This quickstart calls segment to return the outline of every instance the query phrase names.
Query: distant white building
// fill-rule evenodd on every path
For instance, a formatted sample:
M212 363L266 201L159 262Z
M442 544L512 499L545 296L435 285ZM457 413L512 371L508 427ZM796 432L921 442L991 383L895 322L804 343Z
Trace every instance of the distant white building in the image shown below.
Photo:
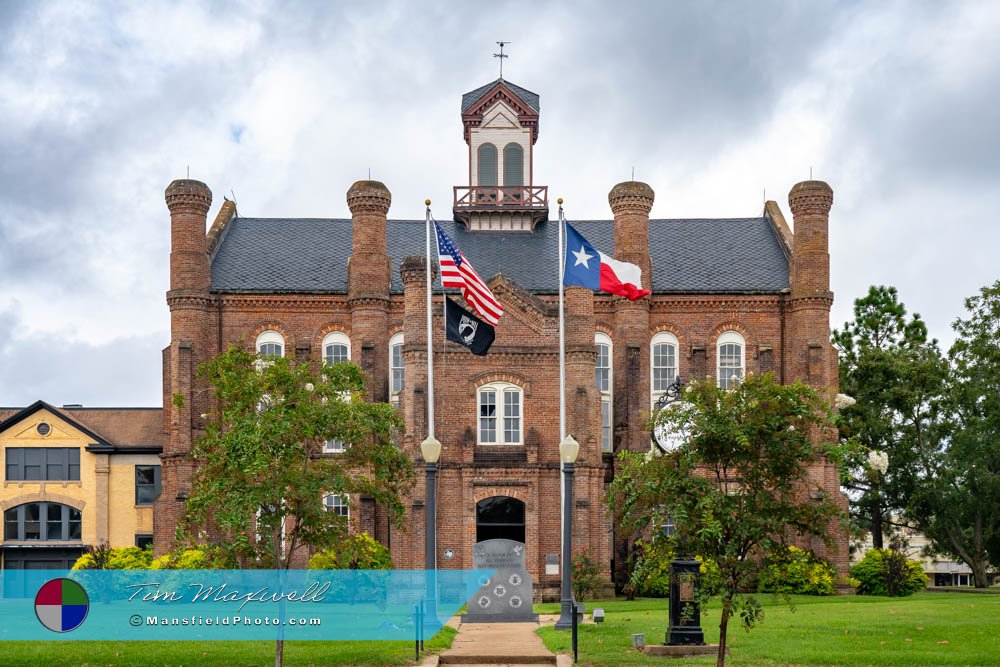
M928 587L974 586L975 583L971 568L965 563L952 560L943 555L931 556L926 555L931 545L930 540L923 534L914 530L904 529L903 533L907 541L903 552L912 560L920 561L923 565L923 570L928 578ZM871 534L867 533L863 542L853 542L850 559L852 566L864 558L865 553L874 547Z

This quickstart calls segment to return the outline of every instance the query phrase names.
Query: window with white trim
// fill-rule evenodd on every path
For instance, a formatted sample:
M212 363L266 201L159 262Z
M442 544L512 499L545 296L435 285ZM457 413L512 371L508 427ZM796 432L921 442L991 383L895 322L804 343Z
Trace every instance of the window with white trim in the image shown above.
M745 342L743 336L735 331L727 331L719 336L716 349L717 365L717 380L719 388L728 389L733 388L745 375Z
M675 380L678 374L678 351L679 347L678 340L674 334L667 332L662 332L655 334L651 342L651 405L655 405L660 397Z
M348 336L342 332L336 331L327 334L323 340L322 346L324 363L328 365L350 361L350 340Z
M390 401L394 407L398 408L400 395L403 389L405 374L403 355L404 338L402 333L397 333L390 338L389 345L389 391Z
M285 342L283 336L279 333L272 330L262 332L257 338L256 343L256 348L257 354L261 357L284 357Z
M482 445L518 445L523 444L522 403L522 390L515 385L503 382L495 382L482 386L478 392L478 442Z
M612 398L613 388L612 365L612 342L609 336L598 332L595 336L596 357L595 362L595 380L601 403L601 442L602 452L612 452Z
M324 498L324 505L327 511L331 511L344 518L349 518L350 511L348 499L344 496L337 494L327 494Z

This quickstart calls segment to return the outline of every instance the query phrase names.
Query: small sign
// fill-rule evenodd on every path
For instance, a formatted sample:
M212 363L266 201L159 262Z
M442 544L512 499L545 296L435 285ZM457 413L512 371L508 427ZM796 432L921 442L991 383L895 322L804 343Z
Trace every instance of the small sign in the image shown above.
M449 548L449 549L444 550L443 554L443 558L447 560L450 560L454 558L455 554L454 550Z
M560 573L559 566L559 556L556 554L545 554L545 575L557 575Z

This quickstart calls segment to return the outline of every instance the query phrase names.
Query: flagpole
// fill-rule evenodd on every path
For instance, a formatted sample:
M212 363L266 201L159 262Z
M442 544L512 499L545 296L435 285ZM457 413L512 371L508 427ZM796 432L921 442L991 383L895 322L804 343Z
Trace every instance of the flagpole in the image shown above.
M564 278L565 254L564 226L565 221L561 197L559 203L559 280L559 380L560 402L560 443L566 436L566 411L565 388L565 343L564 316Z
M560 444L566 437L566 403L565 380L565 355L564 306L565 236L565 221L561 198L558 198L558 206L559 232L558 236L559 246L559 302L558 306L559 316L559 396L560 418ZM560 456L559 472L560 488L560 550L565 540L565 484L564 465ZM565 568L571 567L569 563L562 562L560 567Z
M434 415L434 388L432 330L432 283L431 254L431 220L430 199L426 200L426 219L425 223L426 231L426 260L425 264L426 276L426 324L427 342L426 340L428 381L427 402L428 426L428 438L433 439L435 434Z

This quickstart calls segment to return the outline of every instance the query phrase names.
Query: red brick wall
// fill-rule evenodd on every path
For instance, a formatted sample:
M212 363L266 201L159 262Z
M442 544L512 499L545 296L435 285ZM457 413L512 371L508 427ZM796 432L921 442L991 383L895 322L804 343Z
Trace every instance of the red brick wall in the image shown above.
M828 283L827 224L822 187L807 184L791 192L796 231L791 294L747 295L663 295L634 302L577 288L566 289L568 429L582 444L575 480L574 545L588 545L603 562L612 560L611 535L603 500L608 459L600 456L600 410L594 382L594 331L605 331L613 337L615 447L643 450L649 447L650 339L659 330L677 335L679 372L686 379L715 376L717 336L730 329L742 332L746 342L746 369L754 373L772 370L785 381L803 379L832 393L836 387L836 359L828 343L830 295ZM544 555L560 553L558 342L557 298L528 295L501 276L491 284L508 311L497 328L497 341L487 357L475 357L456 344L444 342L440 296L433 300L437 437L444 445L439 469L437 526L439 567L472 567L476 501L495 495L508 495L526 502L527 563L538 584L558 586L558 576L544 576ZM348 295L208 295L203 288L168 295L172 314L172 343L165 353L165 407L175 392L191 397L184 409L171 412L171 439L164 455L164 491L157 506L157 550L162 550L172 535L179 503L175 500L191 469L173 457L188 450L206 406L191 383L194 364L218 350L218 341L252 346L258 332L274 328L286 338L286 350L320 361L322 338L333 329L351 337L352 358L369 372L371 397L384 400L388 395L388 339L394 332L404 331L406 378L400 406L407 424L403 445L416 460L427 429L426 314L423 258L406 258L401 265L405 294L389 296L389 263L385 243L385 220L392 197L381 183L361 180L347 192L354 221ZM644 285L649 285L648 220L654 196L647 185L630 181L616 186L608 197L615 217L616 257L642 266ZM477 388L496 379L522 388L523 446L491 448L477 446ZM410 500L405 530L388 530L384 512L372 503L357 502L351 520L390 542L397 568L424 566L424 485L422 470ZM171 212L177 280L196 285L206 269L200 263L208 200L202 195L198 218L187 205ZM836 471L826 461L816 461L812 476L829 493L841 499ZM846 533L831 556L846 566ZM483 460L495 450L517 454L518 460ZM457 553L450 562L439 558L446 547Z

